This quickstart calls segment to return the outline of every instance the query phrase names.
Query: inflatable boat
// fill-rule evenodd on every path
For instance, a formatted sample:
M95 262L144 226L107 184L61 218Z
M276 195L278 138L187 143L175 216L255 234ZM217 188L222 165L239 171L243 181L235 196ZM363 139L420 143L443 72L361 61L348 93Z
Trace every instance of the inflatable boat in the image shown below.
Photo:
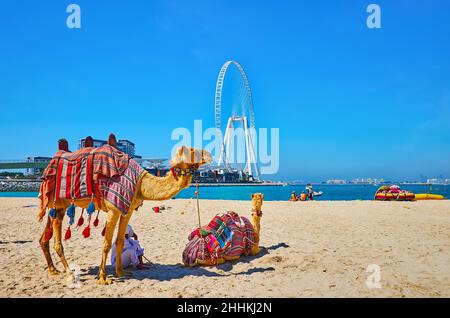
M407 191L402 191L398 193L377 193L375 196L375 200L384 201L412 201L416 199L414 193Z
M426 194L416 194L415 196L415 200L443 200L447 199L442 195L434 194L424 193Z
M376 192L374 200L385 201L412 201L416 199L416 197L414 193L409 191L399 189L401 188L395 185L391 185L393 186L383 186L379 188Z

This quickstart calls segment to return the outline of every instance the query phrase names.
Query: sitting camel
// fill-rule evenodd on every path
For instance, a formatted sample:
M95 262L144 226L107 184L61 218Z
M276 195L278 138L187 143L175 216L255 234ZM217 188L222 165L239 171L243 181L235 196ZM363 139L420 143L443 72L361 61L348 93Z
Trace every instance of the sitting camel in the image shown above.
M141 206L144 200L168 200L190 185L192 178L193 171L203 164L212 163L212 158L210 152L182 146L176 153L171 162L171 169L164 178L154 176L139 167L133 159L129 159L129 165L134 164L133 169L141 169L135 187L133 196L127 213L125 214L113 204L104 197L93 197L89 198L65 199L58 198L59 191L56 190L48 195L47 202L42 197L42 184L40 197L41 203L41 211L39 215L39 222L45 216L47 207L51 209L47 218L47 223L43 234L40 239L40 244L47 262L49 272L54 275L60 273L53 264L49 249L49 240L54 232L54 249L60 258L66 272L70 272L69 267L64 255L61 239L62 222L68 207L78 207L89 210L89 205L95 205L95 210L101 210L107 213L107 222L105 228L105 236L100 267L98 275L98 284L110 284L111 280L107 276L105 268L107 257L112 245L114 231L118 222L118 228L116 244L116 264L115 269L117 277L129 275L122 267L121 258L127 225L134 211ZM69 153L67 143L64 139L59 148L61 153L69 155L76 154L84 149L73 153ZM109 144L103 147L114 146L115 137L111 135ZM90 142L85 149L91 153L95 151ZM126 155L118 151L119 155L126 156ZM90 138L85 138L88 143ZM56 175L52 180L57 180ZM73 218L68 212L68 217ZM46 235L49 231L52 235Z
M243 255L257 255L260 251L259 243L260 241L260 222L262 215L261 208L263 203L264 195L260 193L256 193L252 195L252 222L244 217L240 217L236 212L230 212L215 216L208 226L202 228L201 231L197 229L188 236L189 241L183 253L183 263L187 266L213 266L222 264L228 261L238 260Z

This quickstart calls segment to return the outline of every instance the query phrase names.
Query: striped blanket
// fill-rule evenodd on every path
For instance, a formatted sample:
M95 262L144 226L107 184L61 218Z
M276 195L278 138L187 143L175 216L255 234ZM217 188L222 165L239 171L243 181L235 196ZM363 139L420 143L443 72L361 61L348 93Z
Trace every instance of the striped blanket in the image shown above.
M253 226L249 219L245 217L240 217L237 213L233 212L229 212L222 217L229 228L233 232L233 236L231 242L228 246L223 253L226 256L233 257L231 256L249 255L251 251L255 241L255 234Z
M229 212L224 214L220 214L214 217L212 221L206 226L202 228L202 236L201 238L198 229L193 231L188 237L189 243L187 244L183 253L183 263L187 266L194 266L198 264L198 260L204 261L211 260L216 260L223 256L234 257L244 255L249 255L255 243L255 234L253 226L247 218L241 217L236 212ZM222 224L226 225L227 231L222 231ZM214 249L211 248L211 242L218 247ZM214 244L218 241L224 243L222 249L222 244ZM224 232L232 233L224 235Z
M141 175L144 170L133 160L127 155L119 150L109 145L105 145L98 148L84 148L74 152L70 152L60 151L56 153L43 173L39 196L41 200L41 214L47 207L51 197L55 200L64 199L68 200L95 197L99 209L101 198L105 199L116 207L124 214L128 213L135 191L136 186Z
M122 175L107 178L103 178L99 180L100 191L103 199L111 203L125 215L129 212L131 203L134 197L137 184L144 170L135 160L131 159L130 160L127 168Z

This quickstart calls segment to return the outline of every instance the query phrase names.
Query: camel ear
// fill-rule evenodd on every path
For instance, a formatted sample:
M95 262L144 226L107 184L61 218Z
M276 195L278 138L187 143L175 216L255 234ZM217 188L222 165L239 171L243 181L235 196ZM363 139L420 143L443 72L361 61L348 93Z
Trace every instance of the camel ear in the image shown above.
M251 195L251 199L254 199L255 194L254 193Z
M183 145L184 146L179 147L177 152L177 156L181 158L186 155L187 147Z
M175 167L179 164L183 162L185 147L186 146L182 146L178 148L174 156L171 160L170 163L171 167Z

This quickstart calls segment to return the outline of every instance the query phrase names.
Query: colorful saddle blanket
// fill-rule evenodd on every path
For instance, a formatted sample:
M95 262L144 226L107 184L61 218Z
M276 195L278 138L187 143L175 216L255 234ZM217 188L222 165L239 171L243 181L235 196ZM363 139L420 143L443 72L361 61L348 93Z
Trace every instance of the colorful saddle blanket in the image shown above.
M219 253L227 248L231 241L233 236L233 232L228 228L222 216L216 215L210 223L203 229L209 234L206 238L208 248L211 253Z
M252 249L255 244L255 232L252 224L248 218L244 217L240 217L237 213L233 212L229 212L224 215L224 220L229 228L233 233L232 239L228 247L224 250L223 255L231 257L234 256L249 255Z
M103 198L112 204L122 212L122 214L127 214L134 196L135 190L140 177L144 170L137 162L129 158L129 156L108 144L98 148L84 148L74 152L69 152L61 151L57 152L43 173L39 196L41 200L41 211L47 208L51 195L54 200L65 199L69 200L73 199L88 198L94 197L98 202ZM100 207L99 202L96 206Z
M247 218L241 217L236 212L229 212L225 214L216 215L208 225L202 228L201 237L198 229L194 230L188 237L189 243L187 244L183 253L183 261L186 266L192 266L196 265L198 260L206 261L207 259L216 260L223 255L231 257L234 256L248 255L255 243L255 234L253 226Z

